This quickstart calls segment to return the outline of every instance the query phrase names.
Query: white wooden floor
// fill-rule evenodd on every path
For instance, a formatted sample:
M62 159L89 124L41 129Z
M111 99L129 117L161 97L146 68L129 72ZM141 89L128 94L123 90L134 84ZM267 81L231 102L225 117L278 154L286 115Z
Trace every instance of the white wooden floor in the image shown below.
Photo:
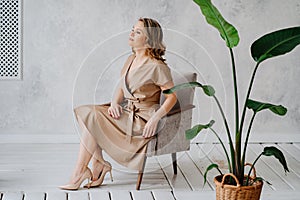
M212 181L214 176L217 175L217 171L212 171L208 175L208 183L203 187L203 173L207 166L212 162L217 162L226 173L226 163L219 144L206 143L202 144L192 144L190 151L178 154L178 174L174 177L170 156L166 156L154 157L147 160L146 167L146 173L144 176L141 187L141 191L136 191L135 186L137 174L122 167L109 159L113 166L113 170L114 182L110 182L108 175L100 188L88 189L83 189L73 192L68 192L60 190L56 187L67 182L72 171L77 156L78 144L8 144L2 143L0 146L0 200L110 200L172 200L176 199L180 200L209 199L215 199L214 186ZM300 199L300 143L258 144L260 143L254 143L249 145L250 149L248 153L247 161L252 162L256 156L261 152L264 146L275 145L284 151L291 172L285 175L281 166L278 161L272 158L264 158L256 164L258 175L271 182L271 186L264 184L261 200Z

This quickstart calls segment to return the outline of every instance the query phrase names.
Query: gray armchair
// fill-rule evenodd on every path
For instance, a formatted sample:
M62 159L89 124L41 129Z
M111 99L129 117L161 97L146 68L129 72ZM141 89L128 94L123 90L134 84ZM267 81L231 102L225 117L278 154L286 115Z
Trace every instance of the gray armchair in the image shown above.
M156 136L148 143L147 152L142 169L139 172L136 187L139 191L142 180L145 165L147 157L163 155L164 154L171 154L172 158L174 174L177 174L177 169L176 152L179 152L189 150L190 146L190 142L185 137L185 130L191 128L192 118L192 110L195 106L193 104L194 93L194 89L189 88L177 91L177 102L170 112L162 119L158 127ZM196 81L197 75L196 73L186 73L182 75L173 73L174 85L186 82ZM161 102L165 101L164 100L164 96L162 93Z

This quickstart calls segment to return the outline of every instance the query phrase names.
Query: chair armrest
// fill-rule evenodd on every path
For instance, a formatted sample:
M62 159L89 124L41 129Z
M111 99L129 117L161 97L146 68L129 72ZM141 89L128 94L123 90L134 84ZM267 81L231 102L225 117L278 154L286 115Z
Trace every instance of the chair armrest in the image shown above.
M190 104L188 105L187 105L183 107L175 109L173 111L173 109L166 115L169 116L174 115L174 114L182 112L188 110L195 108L195 106L191 104Z

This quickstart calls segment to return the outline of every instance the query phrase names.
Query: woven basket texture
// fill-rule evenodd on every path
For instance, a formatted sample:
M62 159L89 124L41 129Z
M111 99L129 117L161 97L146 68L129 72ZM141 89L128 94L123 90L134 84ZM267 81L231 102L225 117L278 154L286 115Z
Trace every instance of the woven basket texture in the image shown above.
M263 183L262 181L257 181L250 186L241 186L238 182L236 178L233 174L227 174L223 176L222 175L215 177L214 181L216 186L216 200L259 200L261 194ZM232 185L224 184L225 176L234 176L235 179L238 184L236 185ZM250 182L253 181L253 176L251 179L250 177Z

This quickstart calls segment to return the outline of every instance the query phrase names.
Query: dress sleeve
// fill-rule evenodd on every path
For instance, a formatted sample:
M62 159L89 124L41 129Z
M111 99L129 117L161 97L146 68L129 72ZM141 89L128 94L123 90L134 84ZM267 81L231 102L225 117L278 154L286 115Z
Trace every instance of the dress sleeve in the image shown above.
M166 64L159 64L155 66L155 68L152 81L157 85L162 86L169 82L173 80L172 77L170 69Z

